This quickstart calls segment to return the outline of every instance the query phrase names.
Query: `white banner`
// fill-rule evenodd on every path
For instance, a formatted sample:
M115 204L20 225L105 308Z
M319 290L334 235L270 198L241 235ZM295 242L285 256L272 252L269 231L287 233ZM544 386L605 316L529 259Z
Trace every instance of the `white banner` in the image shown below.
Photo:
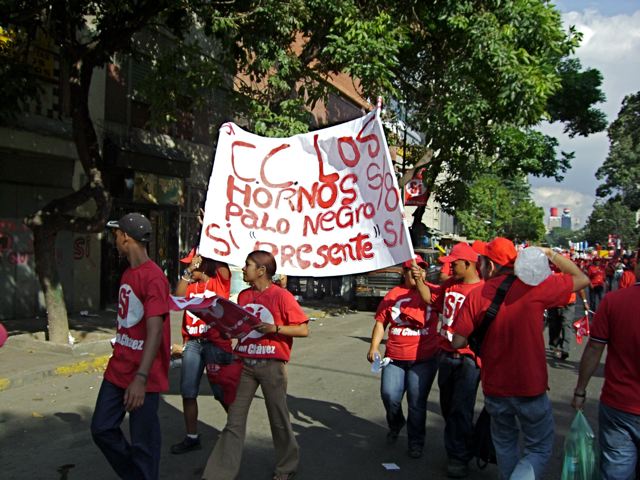
M207 195L199 254L242 267L248 254L257 249L271 251L276 258L278 272L299 276L336 276L369 271L397 264L413 257L413 249L403 215L398 186L380 119L374 111L363 117L337 126L287 138L264 138L245 131L232 123L222 125Z

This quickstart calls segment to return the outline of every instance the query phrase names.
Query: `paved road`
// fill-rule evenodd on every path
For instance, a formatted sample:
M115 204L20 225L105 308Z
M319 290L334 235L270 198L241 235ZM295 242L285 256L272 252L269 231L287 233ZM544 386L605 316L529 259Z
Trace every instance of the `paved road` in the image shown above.
M372 313L363 312L314 320L309 338L295 340L292 359L289 369L289 403L302 454L298 479L389 479L444 478L445 457L442 438L443 422L439 413L437 384L433 388L428 402L427 443L424 457L416 461L406 456L406 435L402 435L395 446L389 447L385 444L386 430L383 409L379 395L379 377L370 373L365 357L372 324ZM100 374L78 374L66 378L50 377L39 383L0 392L0 466L3 479L84 479L99 480L116 478L109 466L92 442L88 430L93 407L101 379ZM163 396L160 409L164 443L161 470L163 479L197 479L219 432L225 421L224 412L208 393L200 399L200 427L205 449L177 457L169 453L169 445L181 439L184 431L178 385L179 370L171 370L171 392ZM551 466L546 478L557 479L560 475L564 436L574 414L568 405L576 377L576 368L580 353L574 343L570 358L564 362L549 361L551 396L555 411L557 437ZM273 452L266 413L261 397L253 403L248 426L248 434L240 480L269 480L273 469ZM593 400L602 385L601 371L592 381L586 414L595 427L597 403ZM471 478L483 479L498 478L495 465L483 471L472 470ZM400 467L400 471L386 471L381 465L391 461ZM481 408L483 398L479 395L477 410Z

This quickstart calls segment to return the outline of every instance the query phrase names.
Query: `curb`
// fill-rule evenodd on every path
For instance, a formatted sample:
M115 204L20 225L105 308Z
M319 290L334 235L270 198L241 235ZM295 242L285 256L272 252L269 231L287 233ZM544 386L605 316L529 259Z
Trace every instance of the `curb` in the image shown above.
M75 374L84 373L88 373L104 371L111 355L102 355L91 359L61 365L44 370L40 369L35 369L24 371L19 374L3 378L0 378L0 392L13 388L19 387L36 382L48 377L54 376L67 377Z

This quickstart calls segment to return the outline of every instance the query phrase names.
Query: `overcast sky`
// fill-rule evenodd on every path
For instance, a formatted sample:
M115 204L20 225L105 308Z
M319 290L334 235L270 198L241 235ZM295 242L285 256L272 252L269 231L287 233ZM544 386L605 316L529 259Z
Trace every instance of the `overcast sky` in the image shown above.
M562 13L563 20L566 26L573 25L584 34L582 43L576 53L583 66L599 69L603 76L602 88L607 98L599 107L604 111L610 124L617 117L624 96L640 91L640 0L557 0L554 2ZM530 178L533 196L536 202L545 209L545 223L549 213L549 207L570 208L574 219L582 226L590 213L595 199L595 192L598 182L595 178L595 172L607 157L609 146L606 131L586 137L576 137L572 139L562 133L562 125L556 124L541 126L544 132L560 139L560 150L576 152L572 168L565 175L564 182L558 183L553 179Z

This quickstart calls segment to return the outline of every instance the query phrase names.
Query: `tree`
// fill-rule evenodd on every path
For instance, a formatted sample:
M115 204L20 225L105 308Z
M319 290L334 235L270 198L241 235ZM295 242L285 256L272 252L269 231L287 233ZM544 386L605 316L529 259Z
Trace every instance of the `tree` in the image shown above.
M110 211L111 197L104 184L100 168L102 154L96 130L89 113L89 93L94 69L105 66L116 56L130 56L153 64L152 75L143 91L154 115L152 124L158 126L180 120L180 114L205 104L213 87L226 87L236 104L236 114L259 132L286 134L308 129L308 122L302 107L325 97L330 89L324 79L338 71L347 71L369 86L372 92L393 89L391 66L397 63L397 51L405 38L388 13L353 1L280 2L275 0L226 2L220 1L141 0L136 2L86 0L74 2L0 0L0 24L9 28L15 41L3 42L1 76L7 80L0 87L0 108L7 119L7 105L18 107L38 94L34 90L34 72L24 68L31 39L43 33L58 46L63 71L68 71L70 114L75 146L88 181L80 189L49 203L25 221L33 231L37 275L45 296L50 341L66 344L68 337L68 323L62 288L55 264L54 246L57 233L63 230L88 233L101 231ZM78 215L76 209L88 203L94 207L90 216Z
M446 210L452 211L468 197L468 184L490 167L492 171L520 178L525 174L559 176L568 166L571 155L556 156L557 141L531 129L546 115L550 97L562 90L562 63L578 44L579 34L563 31L558 11L545 0L486 1L464 0L417 1L373 0L238 1L166 0L55 2L51 0L0 0L0 23L26 39L1 52L3 60L25 58L34 32L45 32L60 49L60 57L69 73L71 113L74 140L88 181L80 190L48 204L28 220L34 233L37 271L47 303L51 340L65 343L68 330L61 287L53 262L53 243L59 230L94 232L102 229L110 208L110 197L102 181L100 147L87 105L92 71L112 61L114 57L131 56L152 66L151 73L139 94L150 103L153 127L180 121L181 114L206 105L213 87L227 89L235 117L259 134L284 135L306 131L311 126L305 109L325 98L332 88L327 79L341 71L350 74L365 96L406 99L409 125L426 136L430 152L418 158L431 158L424 181ZM0 69L5 82L0 86L0 111L8 101L30 93L30 72ZM74 210L90 200L96 205L92 217L79 217ZM446 182L435 184L439 173L446 175ZM25 62L5 62L14 66Z
M628 248L633 248L637 245L640 238L640 226L636 221L635 213L626 206L622 201L615 199L610 199L605 202L596 202L592 211L585 225L585 239L592 245L597 242L603 245L607 245L609 235L616 235L620 238L622 245Z
M605 181L597 189L596 193L598 197L604 198L611 197L619 201L632 210L636 211L640 209L640 92L624 97L621 109L615 121L609 126L608 133L610 144L609 153L606 160L596 173L596 178Z
M462 227L463 234L472 239L488 240L495 236L503 236L511 239L523 241L539 241L544 236L543 209L535 205L530 196L529 184L523 179L505 182L496 175L484 175L477 180L470 186L467 207L456 211L457 218Z
M565 248L569 248L569 241L577 241L581 240L584 236L581 231L574 231L570 229L566 228L559 227L555 227L545 236L547 243L551 246L553 246Z
M602 75L598 70L591 68L582 71L582 66L578 58L570 58L562 61L558 70L561 76L561 89L549 98L547 108L550 116L553 121L565 122L564 132L573 138L576 134L584 136L604 130L607 126L606 115L601 110L595 109L593 105L605 101L606 97L600 89L602 82Z
M591 106L603 98L600 89L600 78L592 71L588 82L582 76L577 62L568 62L568 57L578 44L581 36L572 29L564 32L558 11L548 2L528 0L482 2L452 0L434 2L398 2L394 17L408 25L409 40L401 52L401 65L397 70L398 85L411 107L410 124L423 133L434 153L425 182L446 211L452 212L466 200L470 182L489 170L504 175L554 176L559 179L570 163L572 153L556 152L558 141L532 129L543 118L565 122L572 133L585 134L604 128L600 115ZM574 106L559 102L570 93L577 94ZM417 209L414 216L416 222L420 221L424 209ZM577 119L586 111L593 114L582 122ZM445 175L446 182L437 176Z

